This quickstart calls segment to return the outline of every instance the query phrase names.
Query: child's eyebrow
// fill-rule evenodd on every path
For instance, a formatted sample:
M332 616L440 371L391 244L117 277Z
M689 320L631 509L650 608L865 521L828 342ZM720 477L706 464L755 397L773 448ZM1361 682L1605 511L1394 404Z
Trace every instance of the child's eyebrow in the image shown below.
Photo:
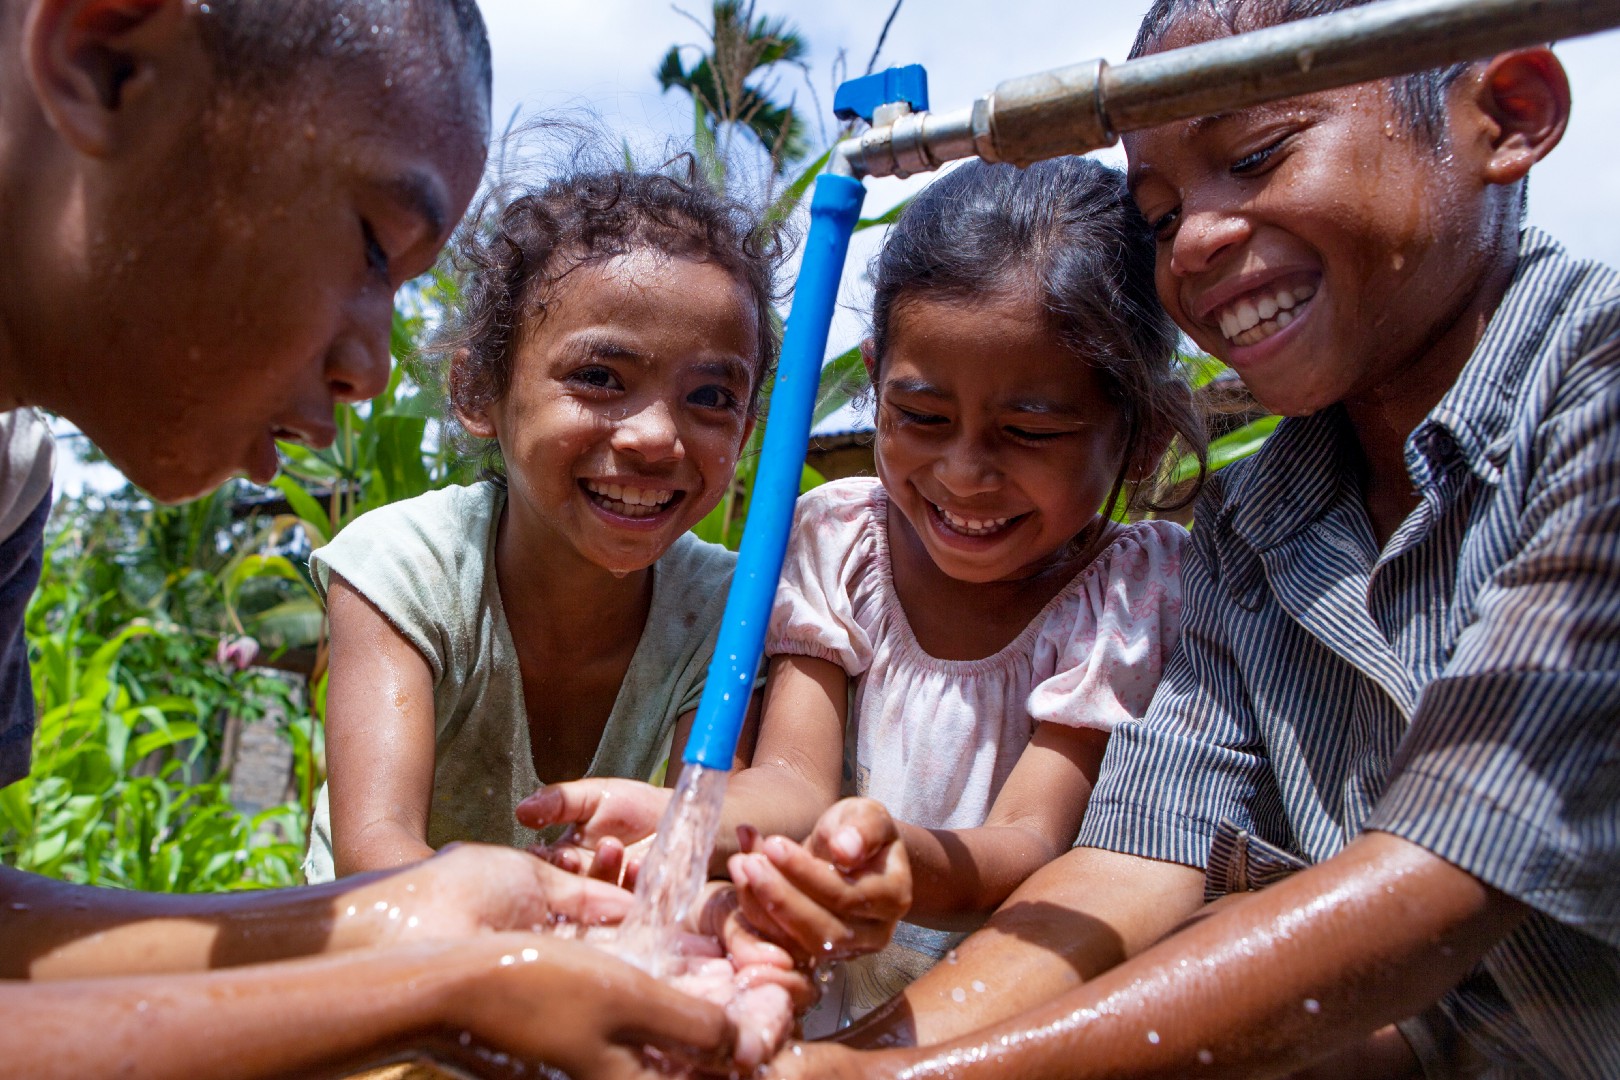
M950 397L944 390L922 379L914 377L896 377L885 380L884 387L886 391L945 399Z
M695 372L703 376L721 379L747 385L753 377L753 370L739 358L727 357L705 360L694 365Z

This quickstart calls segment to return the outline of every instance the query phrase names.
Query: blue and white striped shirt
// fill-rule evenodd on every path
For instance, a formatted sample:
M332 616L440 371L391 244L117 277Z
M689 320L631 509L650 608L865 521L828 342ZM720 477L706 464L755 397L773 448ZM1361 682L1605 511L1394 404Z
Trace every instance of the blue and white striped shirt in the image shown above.
M1420 503L1380 551L1362 505L1352 432L1339 408L1282 423L1259 455L1214 477L1200 502L1184 574L1184 635L1146 718L1114 733L1080 843L1206 868L1215 892L1254 888L1283 863L1327 860L1365 829L1386 831L1421 845L1534 910L1439 1007L1496 1075L1620 1076L1620 274L1572 260L1542 234L1526 230L1513 283L1457 382L1406 442L1405 460Z

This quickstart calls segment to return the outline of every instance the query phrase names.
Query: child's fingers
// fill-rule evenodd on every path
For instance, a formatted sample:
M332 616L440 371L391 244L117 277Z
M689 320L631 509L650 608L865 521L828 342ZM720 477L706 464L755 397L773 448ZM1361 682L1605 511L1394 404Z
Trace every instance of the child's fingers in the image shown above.
M883 848L899 839L898 826L884 807L874 800L863 798L846 798L836 803L821 816L805 846L818 857L829 860L847 872L853 872L881 853Z
M886 918L900 902L900 892L905 892L905 906L909 908L909 872L900 875L887 872L883 862L872 866L852 878L824 859L818 858L801 846L784 837L770 837L764 842L761 854L789 881L811 900L834 911L844 918L857 917Z
M599 812L604 794L600 786L591 781L576 781L567 783L547 785L518 804L514 812L519 822L533 830L563 823L582 824L587 822Z
M625 849L623 844L615 838L605 837L598 844L590 865L586 871L587 875L596 880L618 885L621 880L625 862Z
M798 889L764 855L735 855L730 867L738 884L738 899L745 917L770 937L805 960L830 959L848 952L855 936L848 925L825 906Z

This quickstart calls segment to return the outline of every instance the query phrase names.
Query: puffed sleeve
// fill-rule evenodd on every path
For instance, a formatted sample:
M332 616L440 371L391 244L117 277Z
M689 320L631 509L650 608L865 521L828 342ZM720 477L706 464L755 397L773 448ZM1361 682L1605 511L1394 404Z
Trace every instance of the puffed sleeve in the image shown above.
M1032 721L1111 731L1122 722L1143 716L1178 640L1182 602L1180 581L1182 555L1188 534L1178 525L1163 521L1135 522L1084 572L1070 606L1049 620L1035 646L1035 670L1054 672L1033 686L1026 705Z
M871 663L872 639L856 616L874 561L873 479L853 479L829 483L801 496L796 508L794 525L775 599L766 645L767 655L801 655L821 658L840 666L852 677L863 673Z

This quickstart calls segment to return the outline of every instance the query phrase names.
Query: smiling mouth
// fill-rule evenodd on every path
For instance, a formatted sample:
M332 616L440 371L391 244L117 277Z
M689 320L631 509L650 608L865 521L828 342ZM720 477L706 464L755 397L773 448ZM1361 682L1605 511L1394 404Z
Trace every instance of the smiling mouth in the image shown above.
M938 521L949 531L962 536L978 538L992 536L1004 531L1013 523L1021 519L1023 515L995 518L981 518L959 515L936 504L930 503Z
M672 507L684 497L684 492L677 489L646 488L586 480L581 480L580 484L590 500L599 507L621 517L634 518L645 518L654 516Z
M1230 344L1242 347L1254 345L1283 329L1301 315L1300 309L1309 303L1318 291L1315 284L1276 285L1247 295L1219 309L1213 314L1219 324L1222 335Z

